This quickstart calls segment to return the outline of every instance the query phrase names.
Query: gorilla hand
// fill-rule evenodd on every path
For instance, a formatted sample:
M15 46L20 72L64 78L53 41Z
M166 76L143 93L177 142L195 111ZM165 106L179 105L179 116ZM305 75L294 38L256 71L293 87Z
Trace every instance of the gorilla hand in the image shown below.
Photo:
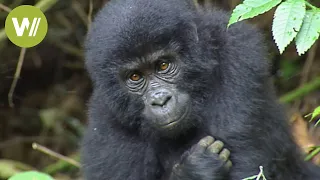
M195 145L188 151L184 153L181 159L181 162L177 164L173 167L171 176L170 180L187 179L193 179L206 180L214 178L214 180L221 179L227 179L228 170L231 168L232 164L230 160L229 161L230 151L224 147L223 142L216 140L210 136L208 136L203 138Z

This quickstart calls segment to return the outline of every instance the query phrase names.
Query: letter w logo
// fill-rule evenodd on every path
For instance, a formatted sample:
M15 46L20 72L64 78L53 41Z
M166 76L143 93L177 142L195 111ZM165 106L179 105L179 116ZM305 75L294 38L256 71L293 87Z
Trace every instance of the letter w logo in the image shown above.
M16 31L17 36L23 36L24 32L25 29L29 30L29 34L28 36L36 36L37 31L40 23L41 18L34 18L32 22L31 28L29 29L29 27L30 23L28 18L23 18L21 25L20 27L17 19L18 18L12 18L13 24Z

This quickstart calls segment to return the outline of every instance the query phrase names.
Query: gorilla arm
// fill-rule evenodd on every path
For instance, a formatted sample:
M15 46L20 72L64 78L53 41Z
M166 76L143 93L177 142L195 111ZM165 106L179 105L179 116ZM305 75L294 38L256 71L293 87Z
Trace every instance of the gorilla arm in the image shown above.
M148 167L143 167L146 161L147 161L146 157L152 157L148 154L150 149L143 144L132 138L124 136L119 133L114 132L113 137L105 137L101 131L105 131L102 129L98 130L99 126L96 130L90 125L84 142L86 145L84 150L83 148L85 162L92 162L85 168L91 172L86 174L90 176L85 179L96 179L121 180L125 179L130 180L138 180L142 175L140 174L146 173L145 177L149 176L151 177L153 173L149 171L152 165L148 165Z
M85 173L86 175L85 179L96 180L94 179L105 180L142 180L142 177L147 180L153 180L156 176L156 162L154 154L148 144L140 141L136 136L126 133L121 129L112 126L106 114L107 110L103 111L102 112L99 106L100 111L93 107L89 113L90 121L83 143L84 143L82 151L84 165L84 170L90 173ZM97 98L93 106L97 104Z

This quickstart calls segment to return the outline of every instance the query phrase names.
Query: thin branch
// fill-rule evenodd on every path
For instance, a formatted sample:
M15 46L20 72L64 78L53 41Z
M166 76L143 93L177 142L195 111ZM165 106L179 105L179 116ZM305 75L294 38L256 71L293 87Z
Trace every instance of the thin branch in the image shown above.
M296 89L286 94L279 98L282 103L288 103L296 99L300 98L313 91L320 88L320 76L318 77L317 77L311 81L307 83L302 87Z
M68 157L64 156L49 149L43 146L36 143L33 143L32 146L33 149L38 150L39 150L39 151L56 158L59 159L60 159L73 165L76 167L80 168L80 163Z
M40 2L39 0L37 4L35 4L35 8L36 7L40 8L43 12L45 12L53 6L59 1L56 0L41 0Z
M91 0L89 1L89 5L88 20L88 29L90 29L92 23L92 19L93 7L93 1Z
M11 139L6 140L2 142L0 142L0 150L4 148L11 148L11 146L13 146L17 144L32 143L35 141L42 142L58 142L59 139L57 138L48 137L38 136L25 137L20 136L22 137L15 137Z
M47 166L42 169L42 172L44 172L48 174L57 174L55 173L60 172L66 169L70 169L72 165L69 164L69 163L62 160L60 160ZM70 158L78 161L80 160L80 156L79 153L74 153L76 154L73 154L69 156Z
M20 76L21 71L25 55L26 51L26 48L21 48L20 54L18 62L16 69L16 70L13 81L10 88L8 95L8 99L9 105L12 109L14 107L13 100L13 94L19 78Z
M307 56L306 61L303 68L300 81L299 87L303 87L304 84L308 82L310 71L312 68L313 63L316 55L317 45L317 43L315 43L309 51ZM302 100L301 98L300 100L295 102L294 106L297 110L301 104Z
M314 61L317 49L317 44L316 42L310 50L309 50L307 58L304 66L302 72L302 78L301 76L300 86L304 86L302 85L305 84L308 80L310 72L311 69Z
M10 13L12 9L8 7L1 3L0 4L0 9L5 11L9 13Z
M74 0L72 2L72 6L71 6L74 11L75 11L78 16L82 21L85 25L88 25L87 19L87 15L85 11L84 11L82 6L78 1Z

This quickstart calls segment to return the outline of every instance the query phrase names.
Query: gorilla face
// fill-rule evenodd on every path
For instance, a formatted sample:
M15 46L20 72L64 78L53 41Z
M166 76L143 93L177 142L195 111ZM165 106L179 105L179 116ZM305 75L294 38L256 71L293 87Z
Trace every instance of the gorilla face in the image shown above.
M132 63L127 64L126 67L121 74L122 80L126 87L129 93L135 94L141 97L144 105L143 112L142 111L143 117L149 121L151 125L160 130L171 129L178 127L180 123L185 124L188 118L190 109L190 96L184 92L177 89L176 85L181 75L181 62L179 59L179 55L173 52L168 52L161 50L158 51L154 52L150 55L142 58L141 57Z

